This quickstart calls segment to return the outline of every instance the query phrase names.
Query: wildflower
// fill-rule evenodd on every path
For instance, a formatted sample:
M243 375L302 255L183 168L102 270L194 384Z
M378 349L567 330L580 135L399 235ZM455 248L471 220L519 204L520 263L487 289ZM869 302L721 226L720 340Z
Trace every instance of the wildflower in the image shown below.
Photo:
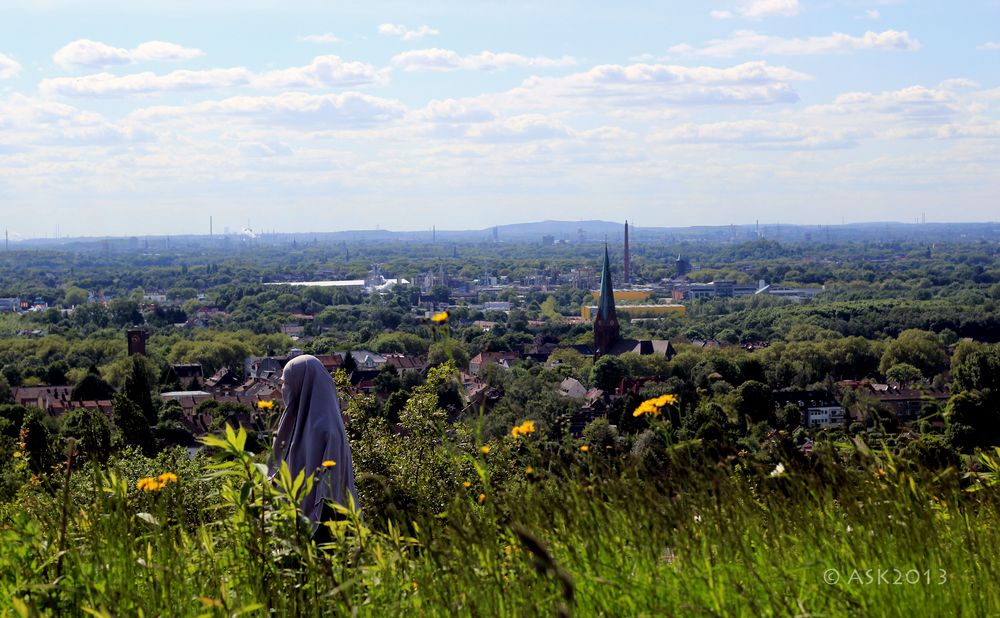
M157 491L162 488L165 484L152 477L147 477L139 480L137 483L137 489L147 492Z
M21 451L14 451L13 456L15 459L20 458L24 455L23 454Z
M779 462L775 467L770 474L771 477L777 477L782 475L786 472L783 463Z
M165 485L170 482L176 483L179 480L176 474L168 472L160 475L157 480L158 480L160 484Z
M198 599L202 604L204 608L213 607L224 607L223 603L220 600L211 598L206 596L199 596Z
M260 410L271 410L274 406L274 402L269 400L261 400L257 402L257 408Z
M471 487L472 483L468 481L464 481L462 485L466 489Z
M587 444L580 446L580 451L585 453L589 451L589 445L585 445Z
M527 468L526 466L525 473L527 475L532 475L534 471L533 467L532 466L528 466Z
M884 479L887 475L887 471L883 468L878 468L874 473L875 477L879 479Z
M527 420L519 425L514 427L511 432L511 435L515 437L524 436L535 432L535 422L532 420Z
M673 394L666 394L661 396L643 401L636 409L633 413L634 418L644 415L659 416L664 406L676 404L678 400L677 396Z
M412 581L411 583L411 587L413 592L417 592L418 588L418 585L416 581Z
M322 468L323 467L328 469L334 467L336 464L336 462L332 460L326 460L321 463Z
M439 324L446 323L449 318L449 314L446 310L436 314L430 318L433 323Z
M484 445L479 449L482 454L487 454L490 452L490 448L488 445Z
M482 493L478 496L478 502L481 504L485 503L486 499L487 499L486 494Z

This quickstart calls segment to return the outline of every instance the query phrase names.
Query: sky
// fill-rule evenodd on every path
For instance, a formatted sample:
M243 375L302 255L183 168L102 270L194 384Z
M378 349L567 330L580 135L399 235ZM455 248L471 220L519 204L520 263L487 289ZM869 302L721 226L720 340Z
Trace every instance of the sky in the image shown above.
M662 0L656 1L484 0L368 2L273 0L5 0L0 6L0 224L13 238L208 233L250 227L259 232L463 229L541 220L628 220L637 226L667 226L792 223L825 225L860 221L997 221L1000 204L1000 0Z

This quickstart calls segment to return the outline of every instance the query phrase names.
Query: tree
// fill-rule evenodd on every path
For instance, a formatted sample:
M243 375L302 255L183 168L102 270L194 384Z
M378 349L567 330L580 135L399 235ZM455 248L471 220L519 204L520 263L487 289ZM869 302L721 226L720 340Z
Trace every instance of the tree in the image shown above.
M894 384L904 385L920 381L923 377L921 371L917 368L907 363L899 363L889 368L885 375L888 382Z
M92 373L88 372L74 387L70 394L73 401L95 401L110 400L113 396L115 392L114 388L97 373Z
M734 404L737 412L741 417L749 419L753 423L764 422L773 423L775 415L774 404L770 388L765 384L753 380L742 383L735 391L735 400Z
M62 302L63 306L69 308L85 304L88 299L88 295L87 291L79 287L73 285L69 285L64 289Z
M937 336L932 332L915 329L909 329L903 331L896 340L889 342L884 351L879 366L880 371L884 376L892 366L902 363L907 363L917 368L925 377L930 378L944 370L947 359Z
M948 423L946 435L950 443L957 448L965 450L980 447L996 445L1000 440L1000 416L994 406L990 405L986 398L978 391L964 391L952 395L945 410L945 415Z
M28 460L29 466L34 473L47 471L51 468L55 461L50 439L50 432L43 422L44 413L36 408L29 408L24 418L21 431L22 439L25 445L25 456Z
M122 394L116 394L112 401L112 418L115 428L115 442L120 446L132 445L137 446L147 457L155 454L158 446L155 437L151 431L150 424L140 408L126 396Z
M104 414L98 411L79 408L71 411L64 417L61 435L64 439L72 437L76 440L79 457L83 460L105 463L110 453L111 445L111 434L108 422Z
M596 387L606 391L613 390L618 387L622 380L627 374L627 368L624 362L616 356L610 355L606 355L601 357L595 362L591 371L591 383Z
M345 354L343 366L344 371L349 375L357 370L357 363L350 351L347 351Z
M157 423L157 411L152 398L152 387L149 377L148 367L140 355L130 357L131 366L129 372L126 376L122 394L136 404L145 417L149 426Z

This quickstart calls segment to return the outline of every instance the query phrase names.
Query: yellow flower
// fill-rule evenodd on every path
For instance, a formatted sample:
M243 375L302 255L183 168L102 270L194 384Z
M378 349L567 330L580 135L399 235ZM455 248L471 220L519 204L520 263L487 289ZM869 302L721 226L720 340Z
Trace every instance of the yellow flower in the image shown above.
M666 394L661 396L643 401L636 409L633 413L634 418L644 415L658 416L661 414L661 410L664 406L676 404L678 400L677 396L672 394Z
M487 454L490 452L490 448L488 445L484 445L479 449L482 454Z
M321 463L322 468L331 468L335 466L336 462L332 460L326 460Z
M274 406L274 401L269 401L261 400L257 402L257 408L261 410L271 410Z
M466 481L462 484L464 488L470 488L472 484L471 482L467 481Z
M13 456L15 459L20 458L24 455L23 454L21 451L14 451Z
M525 470L526 475L532 475L534 471L532 466L528 466Z
M446 310L442 312L438 313L431 317L431 321L438 324L445 323L449 320L449 314Z
M513 437L525 436L529 434L534 433L535 429L535 422L532 420L527 420L512 429L511 433Z
M589 445L585 445L587 444L580 446L580 451L585 453L589 451Z
M160 484L165 485L170 482L176 483L179 480L176 474L170 472L162 474L157 478Z
M137 483L137 489L147 492L157 491L163 487L165 483L158 482L157 479L150 477L140 479Z
M886 477L887 475L887 471L883 468L879 468L875 471L874 475L875 473L876 478L882 479Z
M485 502L487 498L485 494L481 493L478 497L478 502L481 504L485 503Z

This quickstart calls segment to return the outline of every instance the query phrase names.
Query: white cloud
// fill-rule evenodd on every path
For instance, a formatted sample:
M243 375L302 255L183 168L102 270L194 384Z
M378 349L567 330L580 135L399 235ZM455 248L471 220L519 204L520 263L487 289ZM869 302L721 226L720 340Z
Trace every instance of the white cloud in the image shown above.
M740 5L736 7L735 13L749 19L760 19L773 16L793 16L798 14L801 10L798 0L743 0ZM725 10L714 10L709 14L716 19L728 19L735 16L733 11Z
M17 61L4 54L0 53L0 79L6 79L14 77L19 73L21 66Z
M495 119L496 114L488 109L465 102L452 99L431 101L422 112L422 117L430 122L461 124L468 123L485 122Z
M1000 42L988 42L976 48L982 51L1000 51Z
M143 43L132 49L118 48L87 39L79 39L68 44L53 54L53 59L56 64L65 69L71 69L80 67L97 68L132 64L149 61L174 61L187 60L204 55L201 50L185 47L172 43L160 41L151 41Z
M321 34L316 34L299 36L297 41L320 44L326 44L339 43L343 41L342 39L331 33L325 33Z
M118 76L108 73L93 74L75 78L66 77L45 79L40 82L39 88L44 94L80 97L112 97L134 95L147 95L165 92L203 90L249 85L252 75L246 68L229 68L231 69L187 70L178 70L163 75L147 72Z
M387 72L361 62L345 62L336 55L317 56L309 65L302 67L294 67L266 72L251 79L251 85L255 87L270 88L306 87L312 88L325 87L353 87L383 82L387 79Z
M675 143L700 144L738 144L756 147L810 149L851 147L856 145L855 141L843 132L826 131L811 127L807 128L795 123L753 119L736 121L700 124L687 123L667 130L654 133L649 137L653 141Z
M398 37L404 40L417 40L429 36L438 36L439 31L428 26L424 25L412 30L403 25L399 24L383 23L378 26L378 30L379 34Z
M829 104L813 106L806 110L815 115L820 116L835 114L858 117L862 114L892 115L903 121L909 121L940 123L962 111L962 104L952 91L941 89L932 89L918 85L897 90L879 93L857 92L845 93L838 96Z
M573 130L563 123L541 115L523 115L498 120L494 122L474 125L466 132L466 136L472 139L489 143L510 143L569 138L573 136Z
M688 105L755 105L796 102L799 98L789 82L809 79L808 75L783 67L769 65L765 62L758 61L745 63L728 68L679 66L658 64L600 65L584 72L561 77L531 77L505 97L506 104L558 105L557 101L576 101L587 107L601 105L628 107Z
M873 9L868 9L865 14L869 19L876 20L880 19L881 15L879 10Z
M239 145L238 148L240 154L245 157L252 158L268 158L282 156L290 156L294 154L293 150L288 144L281 142L271 142L267 143L255 142L247 142Z
M5 101L0 101L0 128L4 129L0 145L27 147L45 145L110 145L128 142L147 142L155 139L152 133L145 129L125 124L113 124L97 113L81 110L65 104L37 99L15 94Z
M291 92L275 96L243 96L214 101L207 101L185 106L157 106L136 110L131 116L134 120L176 119L187 120L198 117L223 117L231 119L243 119L256 124L294 128L308 131L318 129L341 129L363 127L384 123L402 117L406 111L404 106L397 101L353 92L338 94L313 95L304 93Z
M336 56L317 56L309 65L269 71L257 75L243 67L220 69L196 70L178 70L163 75L147 72L118 76L108 73L101 73L72 78L67 77L43 79L38 87L44 94L80 97L111 97L137 95L147 95L170 92L220 89L243 86L262 88L285 88L352 87L375 83L386 79L386 73L370 65L358 62L345 62Z
M576 60L568 55L561 58L529 57L513 53L484 51L477 54L462 56L455 51L436 48L406 51L393 57L392 62L407 71L449 71L462 69L488 71L505 69L516 67L553 68L576 65Z
M920 42L912 37L905 31L887 30L880 33L869 31L861 36L854 36L842 33L834 33L828 36L801 38L785 38L761 34L750 30L735 31L729 38L711 40L701 47L696 47L686 44L674 45L669 51L675 54L708 56L713 57L732 57L740 54L755 53L770 55L810 55L834 53L842 53L859 50L878 50L915 51L921 48Z

